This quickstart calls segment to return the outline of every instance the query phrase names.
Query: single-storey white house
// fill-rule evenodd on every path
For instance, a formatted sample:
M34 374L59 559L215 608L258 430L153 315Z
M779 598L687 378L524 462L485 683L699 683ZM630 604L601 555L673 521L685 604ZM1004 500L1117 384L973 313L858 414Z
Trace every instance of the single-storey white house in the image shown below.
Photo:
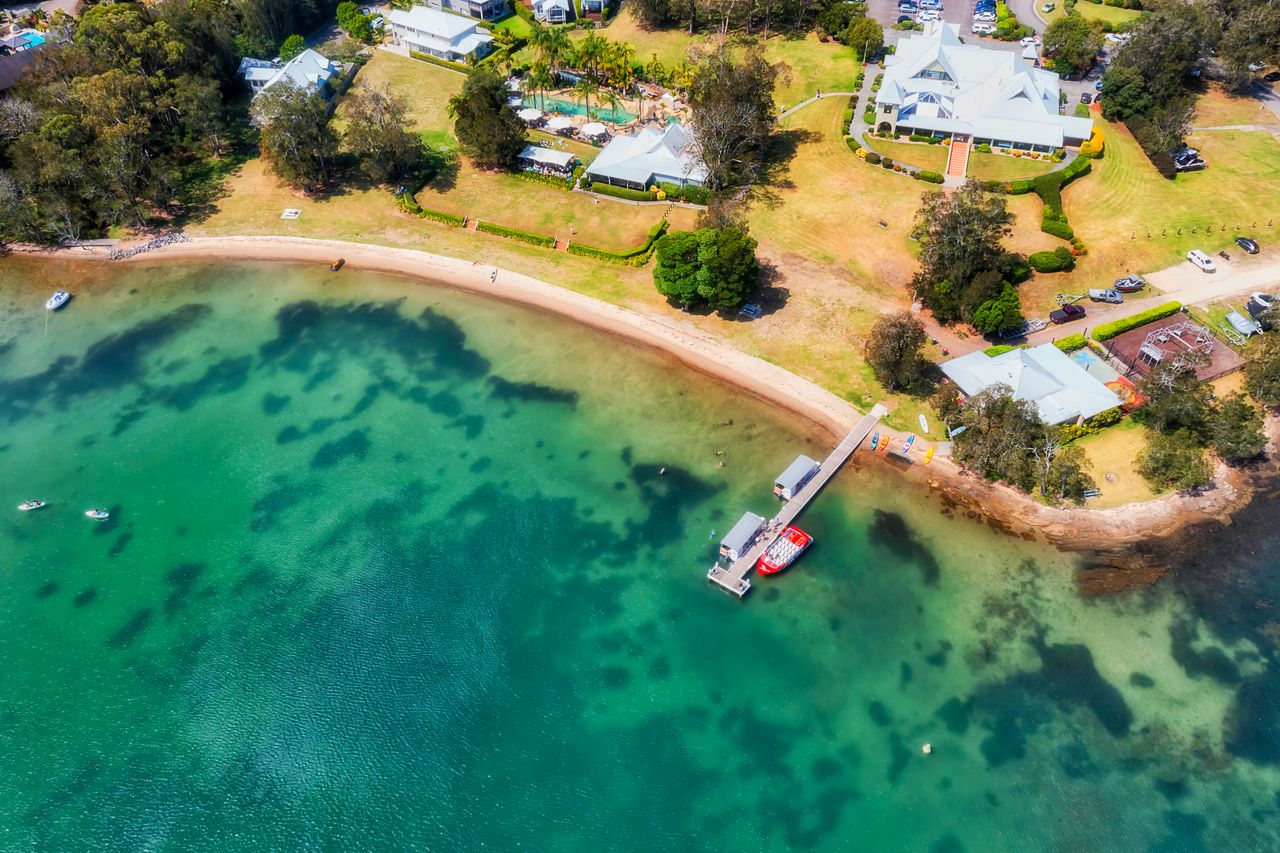
M900 40L895 53L886 60L884 76L875 103L876 129L904 134L967 137L975 144L1042 152L1080 144L1091 136L1092 119L1060 115L1060 78L1013 53L961 42L957 25L931 21L923 32Z
M966 395L971 396L996 385L1003 385L1010 389L1014 398L1035 403L1042 420L1050 424L1075 423L1121 405L1123 400L1051 342L1036 347L1012 350L996 356L987 356L982 350L941 363L940 368Z
M707 170L697 153L692 133L677 123L660 130L647 128L634 135L616 135L604 148L587 169L585 174L587 181L644 190L660 181L680 185L706 185Z
M341 72L341 67L314 50L306 49L286 63L243 57L239 67L239 75L246 80L255 97L273 86L284 83L306 90L315 90L327 99L331 97L330 81Z
M567 177L573 173L577 159L573 152L561 151L539 146L530 145L525 147L518 156L518 161L525 170Z
M460 16L420 6L415 6L408 10L392 10L389 15L394 43L416 52L455 62L464 62L469 58L481 59L494 49L494 40L487 30L472 21Z

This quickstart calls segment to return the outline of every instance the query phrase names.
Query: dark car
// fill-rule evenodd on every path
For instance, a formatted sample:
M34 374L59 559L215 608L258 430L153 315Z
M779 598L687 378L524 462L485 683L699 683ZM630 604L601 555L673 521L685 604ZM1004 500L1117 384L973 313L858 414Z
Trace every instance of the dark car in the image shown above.
M1280 81L1280 71L1274 71L1270 72L1263 77L1264 81L1269 82L1275 82Z
M1081 103L1086 105L1092 103L1092 97L1090 93L1086 92L1082 92L1080 98Z
M900 24L913 22L915 20L910 16L903 15L898 17L897 22Z
M1136 292L1142 289L1146 283L1141 277L1134 275L1129 275L1116 280L1113 284L1113 289L1121 293L1129 293Z
M1251 238L1241 237L1236 237L1235 242L1238 246L1249 254L1257 254L1259 251L1259 246L1257 242Z
M1271 307L1261 304L1254 300L1252 300L1246 304L1246 309L1251 319L1258 323L1264 331L1271 331L1273 326L1270 321L1272 313Z
M1049 320L1053 323L1058 325L1073 321L1085 317L1086 313L1085 309L1081 306L1073 304L1068 304L1050 313Z
M1189 160L1181 160L1175 161L1175 170L1178 172L1186 172L1199 171L1205 169L1207 164L1202 158L1194 158Z

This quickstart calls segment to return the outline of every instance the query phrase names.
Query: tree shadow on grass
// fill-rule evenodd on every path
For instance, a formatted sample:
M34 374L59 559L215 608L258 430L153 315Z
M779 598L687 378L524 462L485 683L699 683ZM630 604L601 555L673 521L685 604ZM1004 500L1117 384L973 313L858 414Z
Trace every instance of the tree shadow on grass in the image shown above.
M783 276L775 263L768 259L759 260L760 271L758 287L748 302L759 307L763 317L784 309L789 300L790 290L779 283L783 281ZM733 312L725 312L726 319L748 322L753 318Z
M790 166L801 145L821 142L824 137L822 133L801 128L794 128L776 132L771 135L758 178L748 191L748 200L761 202L770 207L775 207L782 202L777 191L781 189L794 189L796 185L790 176Z

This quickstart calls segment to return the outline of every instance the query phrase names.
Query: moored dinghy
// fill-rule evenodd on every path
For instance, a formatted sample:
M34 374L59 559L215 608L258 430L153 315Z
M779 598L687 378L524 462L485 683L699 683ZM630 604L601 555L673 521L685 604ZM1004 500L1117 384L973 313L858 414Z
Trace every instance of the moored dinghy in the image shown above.
M65 290L59 289L54 293L46 303L46 309L52 311L59 309L71 298L71 294Z
M105 520L109 518L110 514L107 512L94 508L92 508L84 513L89 518L96 520Z

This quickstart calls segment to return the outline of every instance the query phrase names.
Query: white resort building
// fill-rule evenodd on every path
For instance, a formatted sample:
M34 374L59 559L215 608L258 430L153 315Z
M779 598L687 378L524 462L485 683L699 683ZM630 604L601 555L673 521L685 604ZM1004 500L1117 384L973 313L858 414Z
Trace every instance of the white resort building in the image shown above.
M604 148L586 170L586 181L643 190L659 182L665 182L680 185L706 185L707 170L697 153L691 131L676 123L661 129L647 128L634 135L616 135Z
M414 6L409 11L393 10L388 15L394 44L401 45L409 51L421 53L453 62L464 62L469 58L481 59L494 49L494 40L487 30L467 18L421 6Z
M942 363L939 368L968 396L972 396L1000 384L1010 389L1014 398L1034 403L1042 420L1050 424L1075 423L1121 405L1123 401L1102 382L1051 343L1025 349L1015 349L996 356L988 356L981 350Z
M255 97L270 88L281 83L286 83L305 90L315 90L327 99L333 94L329 86L331 79L340 73L340 66L312 49L306 49L286 63L243 57L238 70L240 76L247 82Z
M961 42L957 25L943 22L930 22L922 35L912 35L899 41L895 53L886 60L884 76L876 100L876 130L930 136L955 136L960 141L1045 153L1067 146L1077 146L1090 138L1092 119L1061 115L1059 78L1016 54Z

